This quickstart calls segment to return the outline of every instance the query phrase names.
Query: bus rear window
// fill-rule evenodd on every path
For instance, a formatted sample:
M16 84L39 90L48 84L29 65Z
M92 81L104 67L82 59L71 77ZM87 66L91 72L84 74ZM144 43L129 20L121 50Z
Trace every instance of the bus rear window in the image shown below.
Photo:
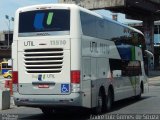
M56 32L63 31L69 31L70 29L70 10L55 9L53 10L39 10L33 11L23 12L19 14L19 32L22 37L24 33L27 33L27 35L31 35L28 33L45 32L53 32L58 31ZM30 34L33 35L35 34Z

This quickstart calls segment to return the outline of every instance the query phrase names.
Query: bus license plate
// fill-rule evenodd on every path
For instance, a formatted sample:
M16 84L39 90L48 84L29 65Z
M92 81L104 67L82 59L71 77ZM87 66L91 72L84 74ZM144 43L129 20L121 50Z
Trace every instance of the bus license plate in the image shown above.
M49 88L49 85L45 84L40 84L42 85L38 85L38 88Z

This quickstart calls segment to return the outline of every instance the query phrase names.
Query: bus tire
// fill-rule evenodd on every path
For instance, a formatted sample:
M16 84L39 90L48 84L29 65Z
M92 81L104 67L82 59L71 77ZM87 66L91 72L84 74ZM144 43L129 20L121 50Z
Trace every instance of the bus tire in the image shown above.
M53 108L41 108L42 111L44 115L49 115L53 114Z
M113 93L111 89L108 90L107 100L106 107L108 113L111 109L113 104L114 99L113 101Z
M103 104L104 102L103 95L102 91L99 91L97 103L97 105L93 110L92 112L94 112L92 113L97 115L98 114L102 114L103 110Z

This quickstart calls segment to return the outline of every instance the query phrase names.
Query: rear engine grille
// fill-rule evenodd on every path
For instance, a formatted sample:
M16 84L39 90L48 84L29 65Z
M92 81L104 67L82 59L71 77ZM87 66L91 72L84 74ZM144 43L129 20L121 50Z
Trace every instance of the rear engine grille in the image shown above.
M63 63L63 49L59 48L54 48L50 49L26 49L24 52L24 60L26 71L26 72L31 73L60 73L62 69Z

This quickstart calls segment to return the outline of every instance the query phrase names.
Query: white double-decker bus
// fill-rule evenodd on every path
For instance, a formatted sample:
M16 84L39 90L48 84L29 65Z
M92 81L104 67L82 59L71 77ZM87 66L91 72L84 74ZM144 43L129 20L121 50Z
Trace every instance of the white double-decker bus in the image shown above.
M74 107L93 108L96 113L100 113L106 110L110 110L112 106L113 102L126 98L134 96L140 97L143 92L147 89L147 78L145 74L143 58L143 51L145 42L142 32L111 20L104 17L96 13L72 4L47 4L43 5L38 5L21 8L16 11L15 19L14 36L12 47L13 71L13 83L14 101L17 106L39 107L45 114L52 113L53 109L60 108L70 108Z

